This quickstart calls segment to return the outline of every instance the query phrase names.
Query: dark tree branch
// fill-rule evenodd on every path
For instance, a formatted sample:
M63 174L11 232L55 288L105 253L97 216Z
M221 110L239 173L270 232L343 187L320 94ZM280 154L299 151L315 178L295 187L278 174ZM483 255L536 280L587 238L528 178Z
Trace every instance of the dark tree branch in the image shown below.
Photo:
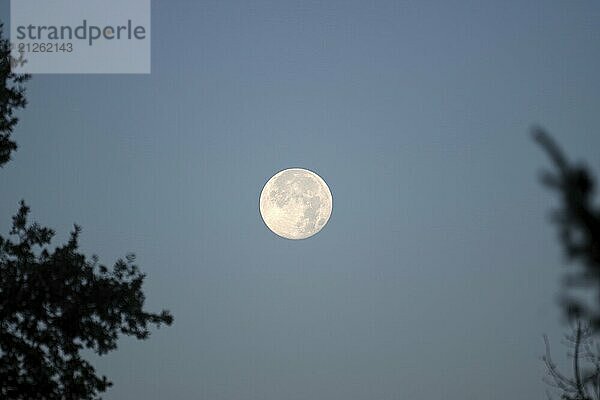
M547 336L544 336L545 348L545 354L542 359L546 367L547 373L550 379L545 379L546 384L560 391L562 400L600 400L600 382L598 379L598 371L600 368L600 359L597 353L592 353L591 349L594 344L592 331L588 325L582 324L578 320L571 335L566 335L566 343L569 348L573 350L569 355L573 361L573 378L569 378L560 371L551 356L550 344ZM582 368L582 360L590 365L594 372L585 372ZM548 397L551 397L548 392Z
M579 268L573 268L564 281L566 289L577 287L586 287L595 290L595 302L590 304L570 294L568 290L562 295L562 303L566 314L569 318L589 320L594 328L600 327L600 211L594 204L594 196L595 182L587 167L569 162L558 146L544 130L536 127L533 131L533 137L547 153L555 166L554 172L546 172L541 180L560 195L562 205L555 215L555 221L558 226L560 238L567 257L571 260L579 263Z

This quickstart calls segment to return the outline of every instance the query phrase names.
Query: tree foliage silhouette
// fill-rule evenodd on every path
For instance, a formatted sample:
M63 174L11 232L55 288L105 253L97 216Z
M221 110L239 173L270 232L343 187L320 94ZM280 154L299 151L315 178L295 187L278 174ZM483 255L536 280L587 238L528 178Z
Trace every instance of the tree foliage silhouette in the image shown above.
M68 243L51 249L52 230L28 221L29 208L22 201L19 211L13 218L12 228L7 237L0 236L0 399L15 400L96 400L111 384L105 376L98 376L92 365L82 357L81 350L90 349L101 355L117 348L118 337L123 334L145 340L149 335L149 327L172 324L173 317L167 310L157 314L144 311L145 298L142 288L145 275L140 272L131 254L109 268L99 263L96 256L89 258L78 251L79 227L75 226ZM7 41L0 37L0 75L2 79L0 90L0 165L6 164L17 145L9 137L17 122L14 111L25 106L23 83L27 77L14 75L10 69L10 53Z
M536 127L533 131L534 138L544 149L550 157L555 167L553 172L546 172L542 177L543 182L551 188L557 191L561 199L561 208L554 213L554 219L558 226L561 241L565 252L569 260L579 263L566 277L564 281L566 290L561 297L561 302L568 318L589 321L594 329L600 328L600 210L594 203L594 194L595 184L594 179L586 166L582 164L573 164L568 161L558 146L544 130ZM578 295L571 290L575 288L586 288L589 295L592 290L593 301L587 301L586 296Z
M0 168L11 159L11 153L17 149L17 144L10 137L19 119L14 114L15 111L25 107L26 101L23 83L29 79L29 75L19 74L12 73L13 58L11 56L11 47L9 41L2 36L3 24L0 22Z

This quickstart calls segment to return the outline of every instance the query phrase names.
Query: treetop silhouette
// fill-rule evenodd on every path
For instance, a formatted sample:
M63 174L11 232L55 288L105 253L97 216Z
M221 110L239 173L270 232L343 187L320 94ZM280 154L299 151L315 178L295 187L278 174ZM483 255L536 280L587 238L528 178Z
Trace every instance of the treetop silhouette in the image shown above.
M80 228L76 225L66 244L54 248L50 247L54 232L50 229L28 221L29 208L22 201L18 213L13 218L12 228L7 237L0 236L0 399L15 400L94 400L112 384L107 377L97 375L93 366L81 356L81 350L88 349L101 355L115 349L120 335L132 336L138 339L147 339L151 326L171 325L174 317L168 312L152 313L144 310L145 297L142 289L145 276L135 264L135 257L131 255L117 261L110 268L100 263L97 257L88 258L79 251L78 241ZM10 137L18 121L13 112L26 106L24 83L28 76L12 74L9 42L0 36L0 167L8 162L17 145Z

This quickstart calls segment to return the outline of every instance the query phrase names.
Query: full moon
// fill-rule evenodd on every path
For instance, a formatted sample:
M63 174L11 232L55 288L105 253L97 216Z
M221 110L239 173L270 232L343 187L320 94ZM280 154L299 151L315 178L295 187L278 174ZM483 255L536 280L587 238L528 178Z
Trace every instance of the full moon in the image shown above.
M299 168L291 168L279 172L269 179L262 190L260 198L260 211L262 218L269 229L279 236L289 239L304 239L312 236L319 232L326 224L331 216L333 201L329 188L323 179L314 172Z

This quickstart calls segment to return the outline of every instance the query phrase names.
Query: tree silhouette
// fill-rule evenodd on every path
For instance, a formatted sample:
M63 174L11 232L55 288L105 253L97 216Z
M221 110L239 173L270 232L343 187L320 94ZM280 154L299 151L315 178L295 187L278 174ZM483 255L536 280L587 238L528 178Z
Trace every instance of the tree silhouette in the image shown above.
M118 261L110 268L100 264L97 257L88 258L77 250L80 228L76 226L67 244L51 249L50 245L54 232L35 223L28 223L29 208L22 201L19 211L13 218L12 228L6 238L0 235L0 399L15 400L96 400L111 384L105 376L98 376L92 365L82 357L81 350L90 349L101 355L117 348L118 337L123 334L145 340L149 335L149 327L172 323L173 318L167 310L156 314L147 312L143 309L145 298L142 288L145 275L140 272L132 255ZM7 41L0 37L0 166L5 164L17 146L9 137L18 121L12 112L26 105L23 84L27 76L13 74L11 70L10 47Z
M561 302L568 318L573 319L590 321L592 328L596 329L600 327L600 211L594 203L594 180L586 165L570 163L557 145L543 129L535 128L532 133L536 141L540 144L550 157L555 167L553 172L546 172L542 177L543 182L548 186L558 192L562 203L561 208L554 213L554 219L558 226L561 241L566 254L570 260L579 263L565 278L564 283L566 289L561 297ZM593 295L592 301L587 300L585 295L577 295L572 289L587 288L586 292Z
M3 24L0 22L0 167L6 164L11 158L11 153L17 149L17 144L11 138L12 132L18 121L14 114L15 111L25 107L26 101L23 83L29 79L29 75L19 74L12 73L13 58L11 56L11 47L9 41L2 36Z
M132 335L139 339L148 338L148 324L171 324L173 319L167 311L157 314L143 312L144 296L142 289L144 274L140 273L131 255L124 260L118 260L111 269L99 264L97 258L89 259L78 251L78 226L72 233L69 242L53 250L47 248L54 233L50 229L27 223L28 207L22 202L19 212L13 219L13 226L10 234L16 237L16 242L0 237L0 348L2 352L0 359L0 393L4 399L94 399L110 385L106 377L98 377L90 364L81 358L80 351L86 347L102 355L116 348L119 334Z

